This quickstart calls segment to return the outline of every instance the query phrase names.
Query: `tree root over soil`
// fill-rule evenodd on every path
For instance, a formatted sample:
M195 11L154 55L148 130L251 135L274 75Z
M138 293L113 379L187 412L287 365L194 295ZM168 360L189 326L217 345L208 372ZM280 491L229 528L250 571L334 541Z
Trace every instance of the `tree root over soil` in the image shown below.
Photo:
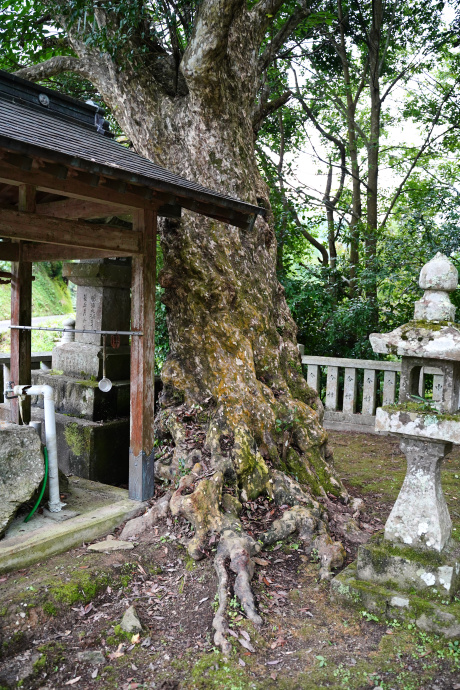
M263 485L252 493L252 500L257 495L266 495L267 513L264 519L264 528L257 533L246 531L242 515L243 503L251 505L247 493L252 490L250 484L244 487L233 452L236 444L234 443L227 456L194 451L188 454L190 459L202 458L189 469L182 460L177 466L183 473L171 498L169 506L173 516L185 518L193 527L194 534L187 544L188 554L197 561L210 553L210 544L218 544L214 563L218 581L217 589L218 605L213 622L215 644L228 654L232 646L227 638L229 628L226 614L230 597L236 596L247 618L257 627L262 623L251 588L255 565L253 558L263 550L296 534L307 554L314 552L320 560L319 579L329 579L333 568L343 565L346 554L341 542L332 539L328 520L337 513L336 519L332 519L335 535L362 541L366 540L354 519L345 489L335 480L338 495L333 502L321 488L317 499L313 498L301 484L286 473L270 466L259 455L263 470ZM167 477L171 470L170 465L162 467Z

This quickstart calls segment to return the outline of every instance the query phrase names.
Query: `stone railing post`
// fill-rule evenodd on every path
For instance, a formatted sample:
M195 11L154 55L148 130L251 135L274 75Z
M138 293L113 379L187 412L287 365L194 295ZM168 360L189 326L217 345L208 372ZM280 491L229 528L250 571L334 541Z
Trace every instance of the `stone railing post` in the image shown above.
M328 366L327 369L326 397L326 410L334 411L337 410L338 402L338 385L339 381L338 374L338 366Z
M374 415L376 408L377 380L377 370L365 369L364 373L363 396L363 403L362 414Z
M355 414L356 410L357 396L357 372L355 368L347 367L345 369L344 389L343 406L343 413Z
M320 383L320 371L319 366L315 365L308 365L307 382L310 387L319 393Z
M382 404L384 406L392 404L395 402L396 394L396 372L392 371L384 371L383 397Z

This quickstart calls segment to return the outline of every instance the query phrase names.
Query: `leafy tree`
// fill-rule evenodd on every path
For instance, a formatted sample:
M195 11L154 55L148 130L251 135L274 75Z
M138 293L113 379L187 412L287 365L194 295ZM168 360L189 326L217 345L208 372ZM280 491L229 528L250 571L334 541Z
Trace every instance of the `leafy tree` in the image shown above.
M443 24L442 15L446 2L361 2L336 0L322 3L322 20L308 44L292 44L284 54L285 73L291 72L293 99L283 109L282 127L277 127L273 116L263 127L263 142L277 154L281 151L277 180L264 166L272 187L275 182L286 198L284 213L289 208L292 217L300 216L295 207L300 196L306 205L316 204L324 209L326 243L321 242L305 227L318 225L317 216L304 223L304 235L321 254L320 261L331 270L330 282L337 283L337 242L347 243L349 250L347 266L348 293L350 297L366 297L370 300L372 327L378 326L377 300L378 278L378 243L385 232L399 198L413 174L432 164L444 142L448 142L458 126L457 86L460 72L457 52L450 52L457 35ZM281 170L287 142L291 151L308 145L312 130L316 131L315 141L319 140L321 149L312 144L312 154L327 172L325 189L320 197L292 182L291 169ZM382 167L393 172L396 183L387 188L378 180ZM395 144L385 138L400 129L409 130L407 140ZM291 192L286 195L286 180L290 182Z
M260 623L249 584L251 555L258 549L253 538L243 532L235 506L225 515L219 506L224 487L244 501L265 493L291 505L310 495L347 497L329 462L325 433L320 424L321 404L303 379L296 342L296 329L276 274L276 247L268 189L257 167L254 138L265 120L293 96L279 63L293 43L305 46L325 20L321 1L269 0L159 0L18 0L4 3L2 23L3 65L29 80L51 81L62 88L86 90L89 81L97 96L102 99L135 149L168 169L220 191L268 208L267 222L260 218L245 231L184 212L182 221L166 220L160 228L164 265L159 277L167 313L170 350L162 370L164 390L156 424L158 441L172 452L162 452L156 466L161 477L174 480L182 467L199 467L182 479L170 505L175 514L185 516L196 529L188 551L196 559L204 556L211 531L221 535L216 557L220 602L214 622L217 643L227 650L231 647L225 638L226 558L236 574L235 591L251 621ZM322 555L322 576L343 558L342 548L327 536L321 520L316 520L315 542ZM197 447L191 455L188 439L196 438Z

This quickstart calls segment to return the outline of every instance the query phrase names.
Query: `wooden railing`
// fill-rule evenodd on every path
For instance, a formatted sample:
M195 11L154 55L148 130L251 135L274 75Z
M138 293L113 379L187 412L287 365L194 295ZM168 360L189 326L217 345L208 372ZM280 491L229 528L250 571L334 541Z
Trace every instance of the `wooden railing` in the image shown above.
M325 407L324 426L331 429L373 432L375 421L375 411L377 406L392 404L397 401L399 389L400 362L392 362L302 355L302 363L308 384L319 393ZM419 395L436 401L442 398L443 376L439 369L424 367L421 372L419 386Z

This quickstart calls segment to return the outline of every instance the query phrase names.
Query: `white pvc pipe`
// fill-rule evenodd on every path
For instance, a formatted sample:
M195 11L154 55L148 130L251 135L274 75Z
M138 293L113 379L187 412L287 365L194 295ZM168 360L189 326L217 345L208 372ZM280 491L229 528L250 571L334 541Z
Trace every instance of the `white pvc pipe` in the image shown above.
M28 395L30 396L43 395L44 401L45 437L45 443L47 448L48 456L49 494L49 508L50 512L59 512L65 504L60 502L59 482L57 449L56 428L53 389L50 385L20 385L14 387L14 395Z

